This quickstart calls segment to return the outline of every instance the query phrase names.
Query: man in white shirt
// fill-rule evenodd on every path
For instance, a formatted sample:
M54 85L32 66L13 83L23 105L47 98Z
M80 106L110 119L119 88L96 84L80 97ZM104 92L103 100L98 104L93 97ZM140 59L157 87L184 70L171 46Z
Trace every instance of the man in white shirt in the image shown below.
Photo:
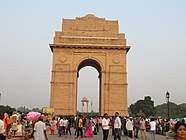
M64 122L63 117L60 117L59 125L58 134L59 138L61 135L64 135L64 131L65 127L64 126Z
M134 128L133 123L132 117L131 117L127 119L126 125L127 133L128 137L132 139L133 137L133 126Z
M155 140L155 136L156 126L156 121L155 123L154 118L151 118L150 124L150 128L152 140Z
M117 112L115 112L115 116L114 125L114 140L119 139L117 140L121 140L121 119L119 117L119 113Z
M41 120L43 120L42 117L39 117L38 121L35 123L34 128L34 140L48 140L46 132L46 126L44 122Z
M103 135L103 140L107 140L108 138L109 130L110 126L109 128L110 118L109 120L108 115L109 114L105 113L102 120L101 125L102 123Z
M66 117L65 117L63 121L64 129L64 135L68 134L67 133L68 121Z

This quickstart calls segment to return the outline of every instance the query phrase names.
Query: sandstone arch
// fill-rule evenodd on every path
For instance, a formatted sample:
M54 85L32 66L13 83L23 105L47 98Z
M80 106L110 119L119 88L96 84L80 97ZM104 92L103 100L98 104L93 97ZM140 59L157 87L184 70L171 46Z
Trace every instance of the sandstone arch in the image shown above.
M127 96L127 87L126 56L128 51L130 47L127 46L125 36L123 33L119 33L118 28L118 21L105 20L104 18L99 18L91 14L90 14L83 17L79 17L75 19L63 19L62 30L61 32L55 32L54 43L49 45L53 53L52 77L51 80L51 90L50 107L54 108L54 112L65 115L75 115L77 110L77 84L78 72L83 66L90 65L96 67L100 74L100 114L103 115L106 111L109 115L113 115L115 111L119 112L123 115L128 115Z

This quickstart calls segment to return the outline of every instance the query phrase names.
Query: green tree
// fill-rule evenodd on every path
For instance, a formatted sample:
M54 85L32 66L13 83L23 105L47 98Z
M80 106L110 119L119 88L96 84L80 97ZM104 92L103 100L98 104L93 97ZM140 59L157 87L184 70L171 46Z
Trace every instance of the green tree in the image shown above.
M145 95L144 100L139 100L135 103L130 105L129 108L129 115L134 116L161 116L163 118L167 118L168 116L168 108L167 103L164 103L155 107L154 106L154 101L152 101L150 96L146 96ZM185 103L178 105L172 102L169 102L169 114L170 118L181 118L186 117L186 103Z
M144 114L146 116L151 116L155 114L154 107L154 101L152 101L150 96L146 96L145 95L144 100L139 100L135 103L130 105L129 110L130 108L131 115L135 116L137 115Z
M38 108L33 108L32 111L36 112L40 112L41 114L42 110Z
M26 113L30 111L30 109L24 106L21 106L17 108L17 111L22 113Z
M11 107L7 105L7 106L0 105L0 112L1 114L6 112L7 113L11 113L15 111L16 111L16 109Z
M180 106L172 102L169 102L169 114L170 118L180 118L184 117L184 113L183 115L182 110ZM159 105L155 107L156 113L155 115L158 116L162 116L160 117L167 118L168 116L168 108L167 103L166 103Z
M184 117L186 117L186 103L184 103L177 106L181 107L180 108L181 115Z

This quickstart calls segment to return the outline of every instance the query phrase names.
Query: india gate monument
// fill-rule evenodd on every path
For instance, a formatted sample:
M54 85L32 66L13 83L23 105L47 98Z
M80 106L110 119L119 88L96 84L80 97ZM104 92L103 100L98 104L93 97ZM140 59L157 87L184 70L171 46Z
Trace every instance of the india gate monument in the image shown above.
M77 17L74 19L63 19L62 24L62 31L56 32L52 44L49 45L53 54L53 58L51 80L51 88L50 107L54 108L54 112L63 115L75 115L77 111L77 96L78 98L77 88L79 73L80 69L86 66L92 66L98 71L99 75L99 111L100 115L107 113L112 116L117 111L122 115L128 115L127 90L128 83L127 82L127 62L127 53L131 47L127 46L125 35L124 33L119 33L119 25L117 20L108 20L104 18L97 17L91 14L89 14L82 17Z

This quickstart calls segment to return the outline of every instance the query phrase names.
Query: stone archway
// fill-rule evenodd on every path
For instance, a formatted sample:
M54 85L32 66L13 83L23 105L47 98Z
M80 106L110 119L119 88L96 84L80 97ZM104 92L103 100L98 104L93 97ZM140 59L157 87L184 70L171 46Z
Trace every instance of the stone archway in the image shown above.
M52 77L51 80L51 90L50 107L54 108L54 112L65 115L75 115L77 110L77 80L78 72L83 66L90 65L94 67L99 71L100 75L100 112L102 116L106 111L109 115L113 115L115 111L119 112L123 115L128 115L127 92L127 87L126 56L128 51L130 47L126 46L126 41L124 33L118 33L118 21L114 21L106 20L103 18L99 18L90 14L83 17L79 17L75 19L63 19L62 30L61 32L55 32L54 43L49 45L53 53Z

